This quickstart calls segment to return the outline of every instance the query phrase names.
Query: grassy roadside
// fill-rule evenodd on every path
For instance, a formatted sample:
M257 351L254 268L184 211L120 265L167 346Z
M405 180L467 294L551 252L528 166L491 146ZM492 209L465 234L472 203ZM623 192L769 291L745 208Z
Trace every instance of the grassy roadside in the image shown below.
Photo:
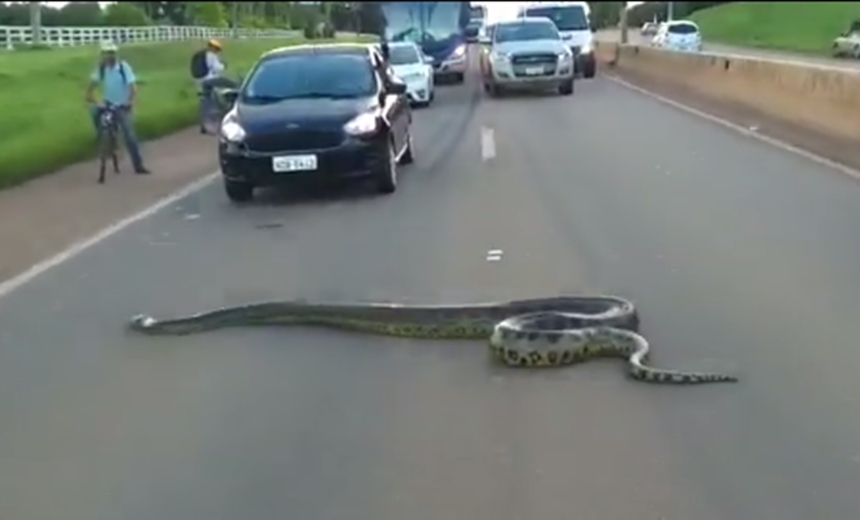
M93 47L24 51L0 52L0 190L94 156L94 131L83 100L87 79L97 60L97 50ZM139 90L135 121L140 139L151 139L188 127L196 122L196 93L188 71L190 56L202 42L179 42L125 46L120 49L121 55L135 70L139 83ZM301 40L230 40L225 43L224 55L232 74L245 73L262 53L272 48L301 42Z
M829 54L834 38L849 28L852 21L860 18L860 2L733 2L693 13L690 18L699 24L704 40L738 46L775 49L806 53Z

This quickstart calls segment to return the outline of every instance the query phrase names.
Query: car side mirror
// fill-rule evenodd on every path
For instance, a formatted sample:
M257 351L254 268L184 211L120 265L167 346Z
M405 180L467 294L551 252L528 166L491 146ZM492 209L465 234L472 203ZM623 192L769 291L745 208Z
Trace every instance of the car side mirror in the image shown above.
M399 78L393 78L387 89L388 93L393 94L401 95L407 93L407 88L406 84L402 82Z
M221 96L227 104L231 106L235 104L238 98L240 93L238 89L225 89L221 91Z
M434 59L432 57L424 55L422 59L424 64L431 65L434 63Z

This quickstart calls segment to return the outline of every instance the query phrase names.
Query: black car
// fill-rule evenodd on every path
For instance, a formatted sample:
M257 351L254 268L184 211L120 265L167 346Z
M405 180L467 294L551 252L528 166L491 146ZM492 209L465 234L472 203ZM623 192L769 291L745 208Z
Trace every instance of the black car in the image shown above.
M263 55L248 75L241 88L227 96L233 107L223 120L220 132L219 157L226 193L231 200L238 202L252 200L255 187L278 186L301 181L319 182L363 178L372 180L380 193L393 193L397 188L397 163L412 163L411 114L404 84L391 74L376 46L356 44L321 44L276 49Z

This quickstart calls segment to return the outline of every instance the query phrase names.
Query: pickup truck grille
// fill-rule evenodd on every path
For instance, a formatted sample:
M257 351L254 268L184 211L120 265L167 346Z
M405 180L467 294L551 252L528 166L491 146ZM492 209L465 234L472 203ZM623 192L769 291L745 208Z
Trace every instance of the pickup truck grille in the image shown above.
M555 65L558 58L556 54L550 53L525 53L521 54L518 54L511 57L511 63L514 65L525 65L529 66L546 65Z

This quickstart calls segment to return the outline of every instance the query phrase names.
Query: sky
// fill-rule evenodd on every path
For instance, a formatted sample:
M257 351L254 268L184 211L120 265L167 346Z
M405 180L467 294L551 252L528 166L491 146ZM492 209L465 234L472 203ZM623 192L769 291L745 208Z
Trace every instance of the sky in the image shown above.
M526 2L474 2L487 6L488 14L488 21L492 23L497 20L508 19L516 17L518 6ZM60 8L69 2L43 2L45 4ZM632 2L627 2L628 6L636 5L644 2L637 1ZM103 5L111 2L98 2Z
M516 17L518 7L527 2L474 2L487 6L487 17L489 23L494 23L495 21L513 18ZM640 1L627 1L628 7L643 3Z

